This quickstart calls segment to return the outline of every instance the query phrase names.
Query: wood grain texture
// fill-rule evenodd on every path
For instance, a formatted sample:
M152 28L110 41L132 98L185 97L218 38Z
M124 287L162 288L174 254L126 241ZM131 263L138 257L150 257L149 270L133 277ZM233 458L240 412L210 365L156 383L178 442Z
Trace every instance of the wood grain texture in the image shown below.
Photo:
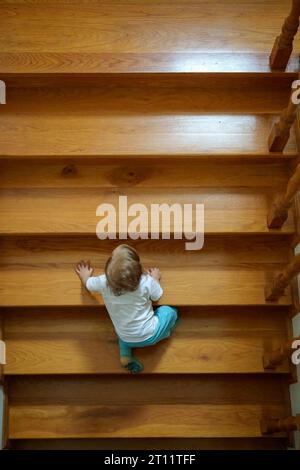
M287 286L292 283L293 279L297 277L300 271L300 254L296 254L284 268L281 272L276 274L276 276L271 279L266 283L265 294L267 300L274 301L278 300L279 297L283 295L283 293Z
M284 70L288 62L293 49L293 41L299 27L300 4L297 0L293 0L291 5L291 9L288 16L284 20L280 35L276 38L270 57L270 66L274 69Z
M165 230L161 221L151 218L151 204L165 204L170 205L179 204L183 212L183 204L193 204L193 216L191 221L195 230L196 212L196 204L204 206L205 222L205 234L235 234L244 233L277 235L282 233L291 234L295 232L293 218L290 212L287 222L281 230L268 228L266 221L269 206L274 196L274 192L252 188L252 190L241 188L231 191L227 188L209 188L205 190L184 187L174 189L146 188L142 190L129 188L91 189L24 189L2 191L2 196L0 206L0 235L15 234L23 235L32 234L91 235L96 234L97 224L104 218L95 214L99 205L106 203L111 204L116 212L117 225L116 230L118 235L120 229L118 217L120 213L127 219L130 230L130 224L136 217L128 216L126 211L120 209L119 202L119 196L127 196L128 209L133 203L141 203L146 207L148 216L147 221L146 233L154 232L161 233ZM174 222L171 216L170 221L170 232L174 232Z
M269 159L267 163L264 159L246 163L228 159L224 165L221 161L209 158L202 161L194 161L187 165L185 161L174 159L174 165L170 165L168 161L154 161L150 159L144 159L141 165L137 159L126 159L126 162L112 162L108 159L100 161L84 157L74 160L66 158L38 160L34 159L0 160L0 185L1 189L52 189L56 188L75 189L89 189L134 188L138 191L153 188L160 189L165 188L190 188L194 189L215 188L227 188L235 192L242 188L247 188L249 192L255 189L279 191L285 190L291 174L289 167L290 161L282 159L279 163Z
M282 344L279 349L274 349L273 351L269 351L265 353L264 358L264 367L270 369L274 369L279 365L283 363L286 359L290 360L293 353L293 349L292 346L296 341L300 343L300 336L290 339L290 337L288 342Z
M10 86L37 86L82 85L97 86L110 83L121 85L127 84L160 85L174 85L193 86L203 79L207 81L215 77L216 72L220 75L225 83L237 83L242 78L241 74L252 82L258 73L260 77L284 80L282 73L270 69L268 58L269 53L210 52L135 53L96 53L74 52L64 53L42 52L0 52L0 65L1 77ZM299 56L295 54L291 57L284 76L291 81L296 79L299 68Z
M172 165L145 160L143 166L135 160L128 160L122 164L108 162L101 164L94 159L82 159L77 161L25 160L0 162L0 183L1 187L0 218L0 234L94 234L100 218L96 216L96 209L103 202L114 204L118 212L119 196L128 196L128 205L137 202L145 204L149 211L151 204L196 203L205 205L205 233L263 233L273 235L293 233L295 231L292 213L282 231L268 229L266 222L266 215L276 191L284 191L290 174L288 165L283 163L250 163L228 162L220 168L221 163L217 161L198 162L188 165L182 161Z
M210 446L233 447L233 439L248 447L282 445L282 435L276 436L276 445L261 436L260 419L290 416L289 366L286 362L274 371L264 372L262 353L276 349L288 337L287 315L294 300L289 289L276 305L264 301L265 282L283 268L289 260L289 243L295 230L292 213L283 231L268 231L265 216L275 194L287 185L290 161L299 155L293 133L284 154L268 154L267 138L280 110L285 106L291 82L299 69L299 56L293 56L286 74L271 72L266 57L290 4L288 0L225 0L219 9L213 0L194 2L184 0L151 2L147 0L85 1L0 1L0 76L9 84L7 105L1 107L0 178L0 299L8 357L4 372L7 376L9 404L9 439L19 440L108 439L171 439L174 447L183 436L191 439L190 446ZM198 202L206 204L206 235L204 249L198 252L184 251L184 240L154 240L130 242L139 250L144 267L160 265L164 295L159 303L179 305L182 320L171 339L137 354L145 364L145 373L137 378L126 375L119 365L116 338L101 299L93 297L81 287L73 265L82 258L93 260L98 275L118 241L101 242L94 236L97 219L94 211L100 202L116 202L118 195L129 195L129 202ZM300 50L300 37L296 39L295 48Z
M283 151L290 137L290 132L296 118L297 112L297 105L293 101L293 97L292 92L287 105L283 110L280 115L279 121L275 123L272 129L268 140L268 144L270 152L278 152ZM299 5L299 12L300 10L300 3Z
M2 42L0 52L92 52L96 53L107 52L192 52L196 51L259 52L270 51L275 37L280 30L282 23L290 8L290 2L286 0L269 0L263 3L258 0L241 0L237 3L230 0L222 1L222 8L216 9L214 0L193 2L185 0L154 2L139 0L129 2L124 0L112 2L56 2L2 2L0 16ZM296 38L295 49L300 46L300 39Z
M10 438L18 439L22 438L97 437L179 437L183 435L187 437L260 437L259 418L265 414L283 416L287 409L287 402L284 396L284 388L286 383L271 376L265 377L232 376L228 378L221 376L204 376L197 377L186 376L182 379L176 376L162 377L155 376L131 377L104 376L100 378L87 378L79 383L76 378L27 378L14 379L10 384L11 403L9 419ZM134 404L130 405L127 400L129 396Z
M249 270L253 269L276 268L286 263L289 255L289 248L286 243L285 235L271 238L266 245L264 235L247 237L231 236L221 237L217 236L206 237L203 250L193 252L185 250L182 240L126 240L129 245L135 246L139 253L144 267L158 265L164 268L171 266L178 268L183 266L190 267L204 266L219 267L229 266L233 268L242 267ZM102 270L113 249L120 244L118 240L100 240L93 236L75 237L39 237L13 237L1 238L1 266L10 269L17 266L21 269L34 262L42 266L53 266L57 263L64 267L73 266L77 259L91 259L97 270Z
M134 405L118 406L72 406L56 405L44 407L36 405L11 407L10 414L10 438L33 438L98 437L154 437L158 435L162 437L178 437L184 435L188 437L260 437L260 430L256 423L263 412L260 407L246 405L218 407L217 411L208 405L145 405L138 407ZM269 409L274 415L282 407L278 406Z
M131 438L80 439L53 439L45 440L41 439L29 440L10 440L10 448L13 450L106 450L104 451L117 449L124 450L163 450L167 449L182 450L243 450L286 450L287 443L285 438L272 438L210 438L193 438L189 439L185 438Z
M294 171L289 180L285 191L283 195L282 194L278 196L274 200L269 211L268 216L268 227L273 228L279 228L283 225L287 218L288 213L288 209L292 206L296 196L300 188L300 165L298 164ZM295 212L295 219L297 218Z
M281 404L284 408L288 401L285 392L285 388L288 382L288 378L280 375L232 375L228 376L220 374L212 375L204 374L198 377L190 374L183 376L172 375L163 377L154 375L132 376L133 375L120 376L106 374L100 377L94 376L85 376L80 382L76 375L72 376L10 377L8 381L8 389L12 405L29 404L43 405L59 402L63 404L94 405L101 402L104 406L113 405L123 405L128 404L128 396L138 406L146 402L150 404L195 404L199 403L216 405L237 404L251 404L272 405ZM124 385L120 394L120 383Z
M139 157L143 156L162 157L189 157L213 155L242 155L247 156L258 155L263 156L268 155L267 140L270 130L275 118L267 108L275 108L270 104L269 94L265 93L267 104L263 114L249 113L249 103L243 108L243 103L250 102L246 98L233 100L227 92L210 99L205 91L189 90L184 93L182 89L154 88L151 92L144 88L139 90L123 88L46 88L8 89L7 105L0 108L2 116L0 154L3 157L45 157L49 156L84 157ZM293 134L285 150L286 155L296 155L295 139ZM256 102L261 100L256 97Z
M272 313L243 308L243 312L226 308L217 309L207 308L182 309L180 311L181 322L170 339L150 348L138 349L135 353L143 363L147 374L154 374L252 373L264 373L262 356L266 348L270 351L279 347L282 342L286 340L286 317L283 312ZM32 374L114 374L127 373L120 365L116 336L108 316L103 309L90 310L60 311L45 309L36 309L32 312L10 311L5 318L5 328L8 354L5 375ZM287 360L275 371L279 373L289 373L289 368Z
M265 305L264 289L266 273L261 271L238 269L205 269L201 268L175 269L164 269L164 279L161 286L166 290L158 304L196 305ZM87 292L80 288L78 281L70 268L44 268L40 266L25 269L3 270L1 276L1 285L0 298L2 306L67 306L94 305L98 302ZM290 293L288 292L276 302L283 305L291 305ZM16 286L22 286L22 290L16 296ZM222 291L218 293L218 286L222 286ZM99 298L99 303L103 305L103 299ZM35 291L32 286L39 286Z
M135 241L134 246L140 251L141 259L145 266L160 266L163 271L162 283L165 291L160 303L182 305L265 305L264 288L267 277L272 276L274 271L280 270L287 259L286 246L279 241L266 245L262 240L255 243L250 239L228 238L221 239L208 237L203 250L197 251L186 251L182 240L151 240ZM95 305L96 301L80 284L73 270L75 265L81 258L95 260L96 268L103 270L103 266L111 251L112 247L118 245L116 241L100 241L95 238L67 238L63 241L54 237L37 239L13 238L2 240L2 245L0 303L4 306L66 306ZM284 305L290 304L290 294L288 289L286 293L279 302ZM16 286L22 286L16 296Z

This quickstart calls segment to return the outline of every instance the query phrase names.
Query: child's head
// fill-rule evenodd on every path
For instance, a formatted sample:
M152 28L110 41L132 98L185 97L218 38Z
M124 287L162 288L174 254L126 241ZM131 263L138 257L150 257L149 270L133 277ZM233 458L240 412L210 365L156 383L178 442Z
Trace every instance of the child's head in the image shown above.
M117 247L112 253L112 255L108 260L105 267L105 271L108 285L114 294L118 296L127 292L131 292L137 289L142 275L142 268L139 256L136 250L128 245L122 244Z

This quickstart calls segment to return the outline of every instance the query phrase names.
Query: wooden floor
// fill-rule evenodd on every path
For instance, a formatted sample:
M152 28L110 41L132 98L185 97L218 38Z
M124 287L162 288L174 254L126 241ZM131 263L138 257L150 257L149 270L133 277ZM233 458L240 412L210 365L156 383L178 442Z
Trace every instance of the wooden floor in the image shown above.
M279 347L290 337L292 312L297 298L289 287L279 302L265 302L264 285L291 260L291 243L297 233L297 222L293 208L283 229L271 230L267 227L267 214L274 195L284 191L299 154L294 129L284 153L269 153L267 141L271 128L288 101L291 83L299 74L300 34L294 42L294 52L286 72L270 71L268 56L290 6L290 0L224 0L217 5L213 0L43 1L6 1L0 1L0 78L7 83L7 104L0 107L0 316L7 353L4 375L7 390L8 436L11 449L286 449L288 435L262 436L259 424L261 417L283 417L291 414L288 390L294 371L288 360L278 368L266 371L263 367L263 354ZM181 203L205 204L205 233L203 250L185 251L185 240L173 240L174 226L170 224L171 240L128 240L139 251L144 267L161 266L164 294L159 304L177 305L181 319L172 337L156 346L134 351L145 365L141 376L129 376L119 363L117 339L100 296L91 296L80 284L73 267L81 259L92 259L96 274L102 273L106 260L119 240L100 241L96 236L97 208L102 202L116 203L126 194L129 203L143 203L148 209L151 203ZM154 227L161 236L163 227Z

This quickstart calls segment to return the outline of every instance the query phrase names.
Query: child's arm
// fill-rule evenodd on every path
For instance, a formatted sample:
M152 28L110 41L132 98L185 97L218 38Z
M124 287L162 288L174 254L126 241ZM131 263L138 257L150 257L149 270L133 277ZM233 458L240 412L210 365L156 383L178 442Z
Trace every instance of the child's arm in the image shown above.
M85 261L81 260L77 265L75 269L75 271L79 277L84 287L86 287L87 280L92 276L94 269L90 264L90 261L85 262Z
M163 290L160 284L161 274L160 269L158 268L149 268L147 272L150 277L155 281L153 282L152 280L150 287L150 299L155 302L159 300L163 294Z

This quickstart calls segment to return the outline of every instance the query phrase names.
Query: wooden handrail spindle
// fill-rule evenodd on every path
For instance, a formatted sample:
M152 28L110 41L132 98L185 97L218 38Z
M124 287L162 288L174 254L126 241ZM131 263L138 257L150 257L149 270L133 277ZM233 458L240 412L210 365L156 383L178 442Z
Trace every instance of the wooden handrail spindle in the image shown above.
M288 217L288 209L292 206L293 200L300 188L300 163L296 168L288 183L286 191L283 195L278 195L275 197L268 214L267 220L268 228L273 229L277 228L281 228Z
M270 152L282 152L284 149L289 139L290 135L290 131L293 124L295 120L297 111L298 104L295 104L292 99L293 91L290 95L288 106L282 111L279 121L274 124L271 130L268 142L268 147Z
M282 29L281 33L276 39L274 43L272 51L269 58L270 64L271 69L284 70L286 67L293 49L293 41L299 27L300 4L300 0L293 0L291 10L288 16L285 20Z
M271 352L266 352L264 355L263 360L264 368L267 369L276 369L276 367L282 364L286 359L290 359L292 354L294 350L292 347L295 341L300 341L300 336L299 336L284 344L278 349Z
M291 281L300 271L300 254L297 254L293 259L286 267L281 273L277 274L271 282L266 285L265 290L265 299L268 301L277 301L284 293L285 288L288 286Z
M295 416L291 416L284 418L265 418L260 421L260 425L261 431L263 435L272 434L282 432L290 432L300 430L300 414Z

